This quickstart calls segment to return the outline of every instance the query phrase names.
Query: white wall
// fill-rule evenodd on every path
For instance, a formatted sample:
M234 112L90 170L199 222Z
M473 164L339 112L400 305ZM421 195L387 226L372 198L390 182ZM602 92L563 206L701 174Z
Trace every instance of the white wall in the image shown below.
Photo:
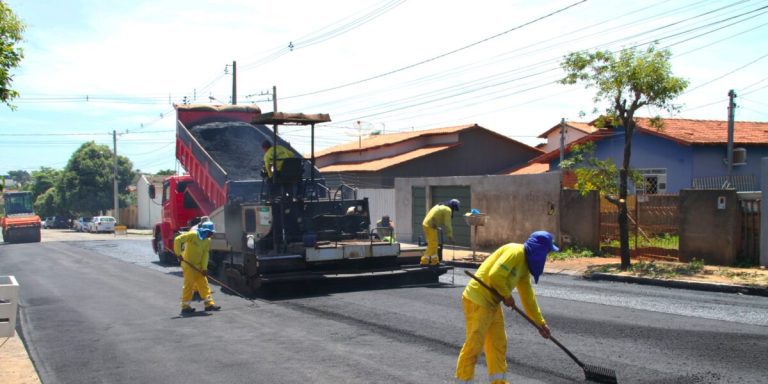
M137 182L137 188L136 192L137 196L137 225L139 229L150 229L161 220L161 214L162 188L162 184L155 184L156 192L155 199L150 199L148 195L148 188L149 182L143 174Z
M395 209L395 189L359 189L357 193L358 200L359 199L368 197L371 222L371 228L375 227L375 222L385 215L389 215L391 220L394 221L396 228L398 224Z

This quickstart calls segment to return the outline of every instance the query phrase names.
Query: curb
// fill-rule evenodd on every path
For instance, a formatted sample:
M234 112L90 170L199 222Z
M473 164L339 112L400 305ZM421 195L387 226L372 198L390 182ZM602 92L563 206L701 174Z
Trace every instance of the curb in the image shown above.
M584 279L599 281L599 280L640 284L643 285L652 285L671 288L679 288L704 291L743 294L768 297L768 288L739 285L734 285L715 283L708 283L692 281L655 279L633 276L616 275L597 272L583 274Z
M659 286L663 287L725 293L741 294L768 297L768 288L740 285L735 285L716 283L708 283L693 281L654 279L642 277L618 275L609 274L597 272L586 273L570 270L545 271L544 274L563 275L581 277L587 280L600 281L609 281ZM467 262L461 261L443 261L444 264L457 267L468 268L478 268L480 263Z

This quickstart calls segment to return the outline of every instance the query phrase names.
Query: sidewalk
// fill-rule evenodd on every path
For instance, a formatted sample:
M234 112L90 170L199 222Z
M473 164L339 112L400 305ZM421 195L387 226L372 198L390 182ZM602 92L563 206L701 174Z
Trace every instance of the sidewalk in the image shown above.
M22 341L17 333L14 337L6 338L0 338L0 383L27 384L40 384L41 382Z
M591 280L600 280L660 286L666 287L729 293L747 294L768 297L768 270L754 268L750 269L707 266L703 274L691 276L678 276L671 278L634 276L629 272L602 272L600 266L618 265L621 261L619 257L591 257L562 260L556 260L546 261L544 274L558 274L576 276ZM471 250L460 248L446 248L443 252L443 262L449 265L468 268L477 268L489 253L479 251L475 252L475 261ZM753 274L762 277L762 283L758 285L751 285L735 283L724 277L718 278L717 271L724 275Z

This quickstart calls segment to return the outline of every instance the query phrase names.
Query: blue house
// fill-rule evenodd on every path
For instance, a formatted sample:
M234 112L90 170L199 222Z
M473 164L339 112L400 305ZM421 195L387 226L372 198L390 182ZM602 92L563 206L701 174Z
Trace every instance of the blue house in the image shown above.
M641 187L648 194L676 194L682 189L721 189L727 181L728 170L727 155L728 132L727 121L679 119L663 119L661 128L652 127L649 118L636 118L636 127L632 142L630 168L641 173L647 182ZM768 122L735 122L734 135L734 159L731 174L732 185L739 191L751 191L760 190L761 158L768 157ZM592 141L595 145L595 156L600 159L611 159L620 167L623 157L625 132L622 126L601 129L570 143L566 148L566 155L574 145ZM532 160L528 163L548 163L551 170L559 169L560 150L556 149Z

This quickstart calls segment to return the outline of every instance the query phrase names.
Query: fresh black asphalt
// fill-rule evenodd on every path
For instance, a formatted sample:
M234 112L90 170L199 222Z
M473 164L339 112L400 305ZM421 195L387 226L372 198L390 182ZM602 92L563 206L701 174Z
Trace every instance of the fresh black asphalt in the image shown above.
M460 270L443 277L441 284L426 286L399 286L392 284L283 287L284 291L256 299L256 304L214 288L214 294L223 310L210 316L185 318L178 317L181 282L178 267L158 265L147 240L108 240L102 241L1 245L0 250L0 274L15 274L21 286L19 326L43 383L451 383L455 360L465 335L460 295L466 280ZM543 313L557 338L585 362L617 370L620 383L764 383L766 370L765 353L768 348L768 301L763 297L684 290L609 282L591 282L568 276L546 275L536 287ZM522 319L507 310L509 380L515 383L563 383L584 382L581 370L553 344L543 339ZM478 365L476 382L486 382L483 362Z

